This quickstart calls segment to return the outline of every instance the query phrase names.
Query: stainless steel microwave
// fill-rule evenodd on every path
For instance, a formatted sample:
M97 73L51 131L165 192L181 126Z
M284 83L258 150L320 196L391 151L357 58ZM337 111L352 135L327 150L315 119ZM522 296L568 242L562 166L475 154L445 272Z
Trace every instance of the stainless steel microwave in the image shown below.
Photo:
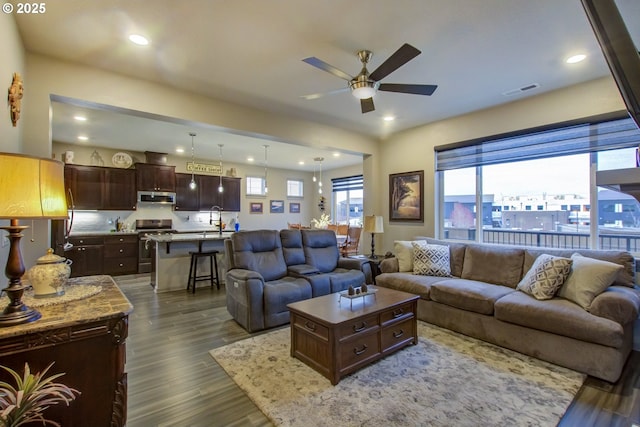
M176 202L176 193L172 192L166 192L144 191L138 191L137 196L137 201L140 203L146 203L165 204L174 205Z

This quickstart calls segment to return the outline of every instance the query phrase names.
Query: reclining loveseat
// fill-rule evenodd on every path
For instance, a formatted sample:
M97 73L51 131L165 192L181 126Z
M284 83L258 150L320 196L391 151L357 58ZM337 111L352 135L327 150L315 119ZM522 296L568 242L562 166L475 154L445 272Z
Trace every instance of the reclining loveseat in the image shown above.
M344 258L340 256L335 233L330 230L302 230L288 229L279 231L275 230L261 230L245 231L234 233L230 239L225 240L225 248L228 267L225 279L227 308L235 320L248 331L252 332L278 326L289 322L288 304L310 298L345 290L352 286L356 287L364 283L363 262L357 259Z

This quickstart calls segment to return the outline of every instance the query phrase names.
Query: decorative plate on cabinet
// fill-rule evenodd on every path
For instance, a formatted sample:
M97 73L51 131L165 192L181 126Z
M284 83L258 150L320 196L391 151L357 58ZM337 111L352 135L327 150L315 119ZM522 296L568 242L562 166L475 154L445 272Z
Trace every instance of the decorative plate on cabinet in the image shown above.
M119 168L128 168L133 164L132 159L130 155L126 153L122 152L117 152L119 153L114 154L112 158L112 161L113 165Z

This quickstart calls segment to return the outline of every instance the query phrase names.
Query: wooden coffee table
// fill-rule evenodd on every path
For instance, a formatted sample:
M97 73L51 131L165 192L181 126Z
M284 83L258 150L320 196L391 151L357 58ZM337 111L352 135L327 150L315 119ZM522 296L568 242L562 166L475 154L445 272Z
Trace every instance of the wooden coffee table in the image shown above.
M416 313L419 296L387 288L375 287L378 292L351 301L337 293L288 304L291 317L291 356L299 359L329 379L334 386L341 378L373 362L410 344L417 344L417 318Z

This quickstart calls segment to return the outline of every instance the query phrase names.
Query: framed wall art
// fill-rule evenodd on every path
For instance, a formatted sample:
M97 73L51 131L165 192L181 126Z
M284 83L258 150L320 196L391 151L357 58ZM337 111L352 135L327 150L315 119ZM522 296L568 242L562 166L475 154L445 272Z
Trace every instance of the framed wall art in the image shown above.
M301 209L301 207L300 203L296 202L290 202L289 205L289 213L300 213Z
M424 222L424 203L423 199L424 185L424 171L415 171L411 172L399 173L389 175L389 220L399 222L413 221L420 222Z
M262 214L263 212L263 203L261 202L251 202L250 205L250 213L253 214Z
M271 200L270 203L270 213L284 213L284 201L282 200Z

